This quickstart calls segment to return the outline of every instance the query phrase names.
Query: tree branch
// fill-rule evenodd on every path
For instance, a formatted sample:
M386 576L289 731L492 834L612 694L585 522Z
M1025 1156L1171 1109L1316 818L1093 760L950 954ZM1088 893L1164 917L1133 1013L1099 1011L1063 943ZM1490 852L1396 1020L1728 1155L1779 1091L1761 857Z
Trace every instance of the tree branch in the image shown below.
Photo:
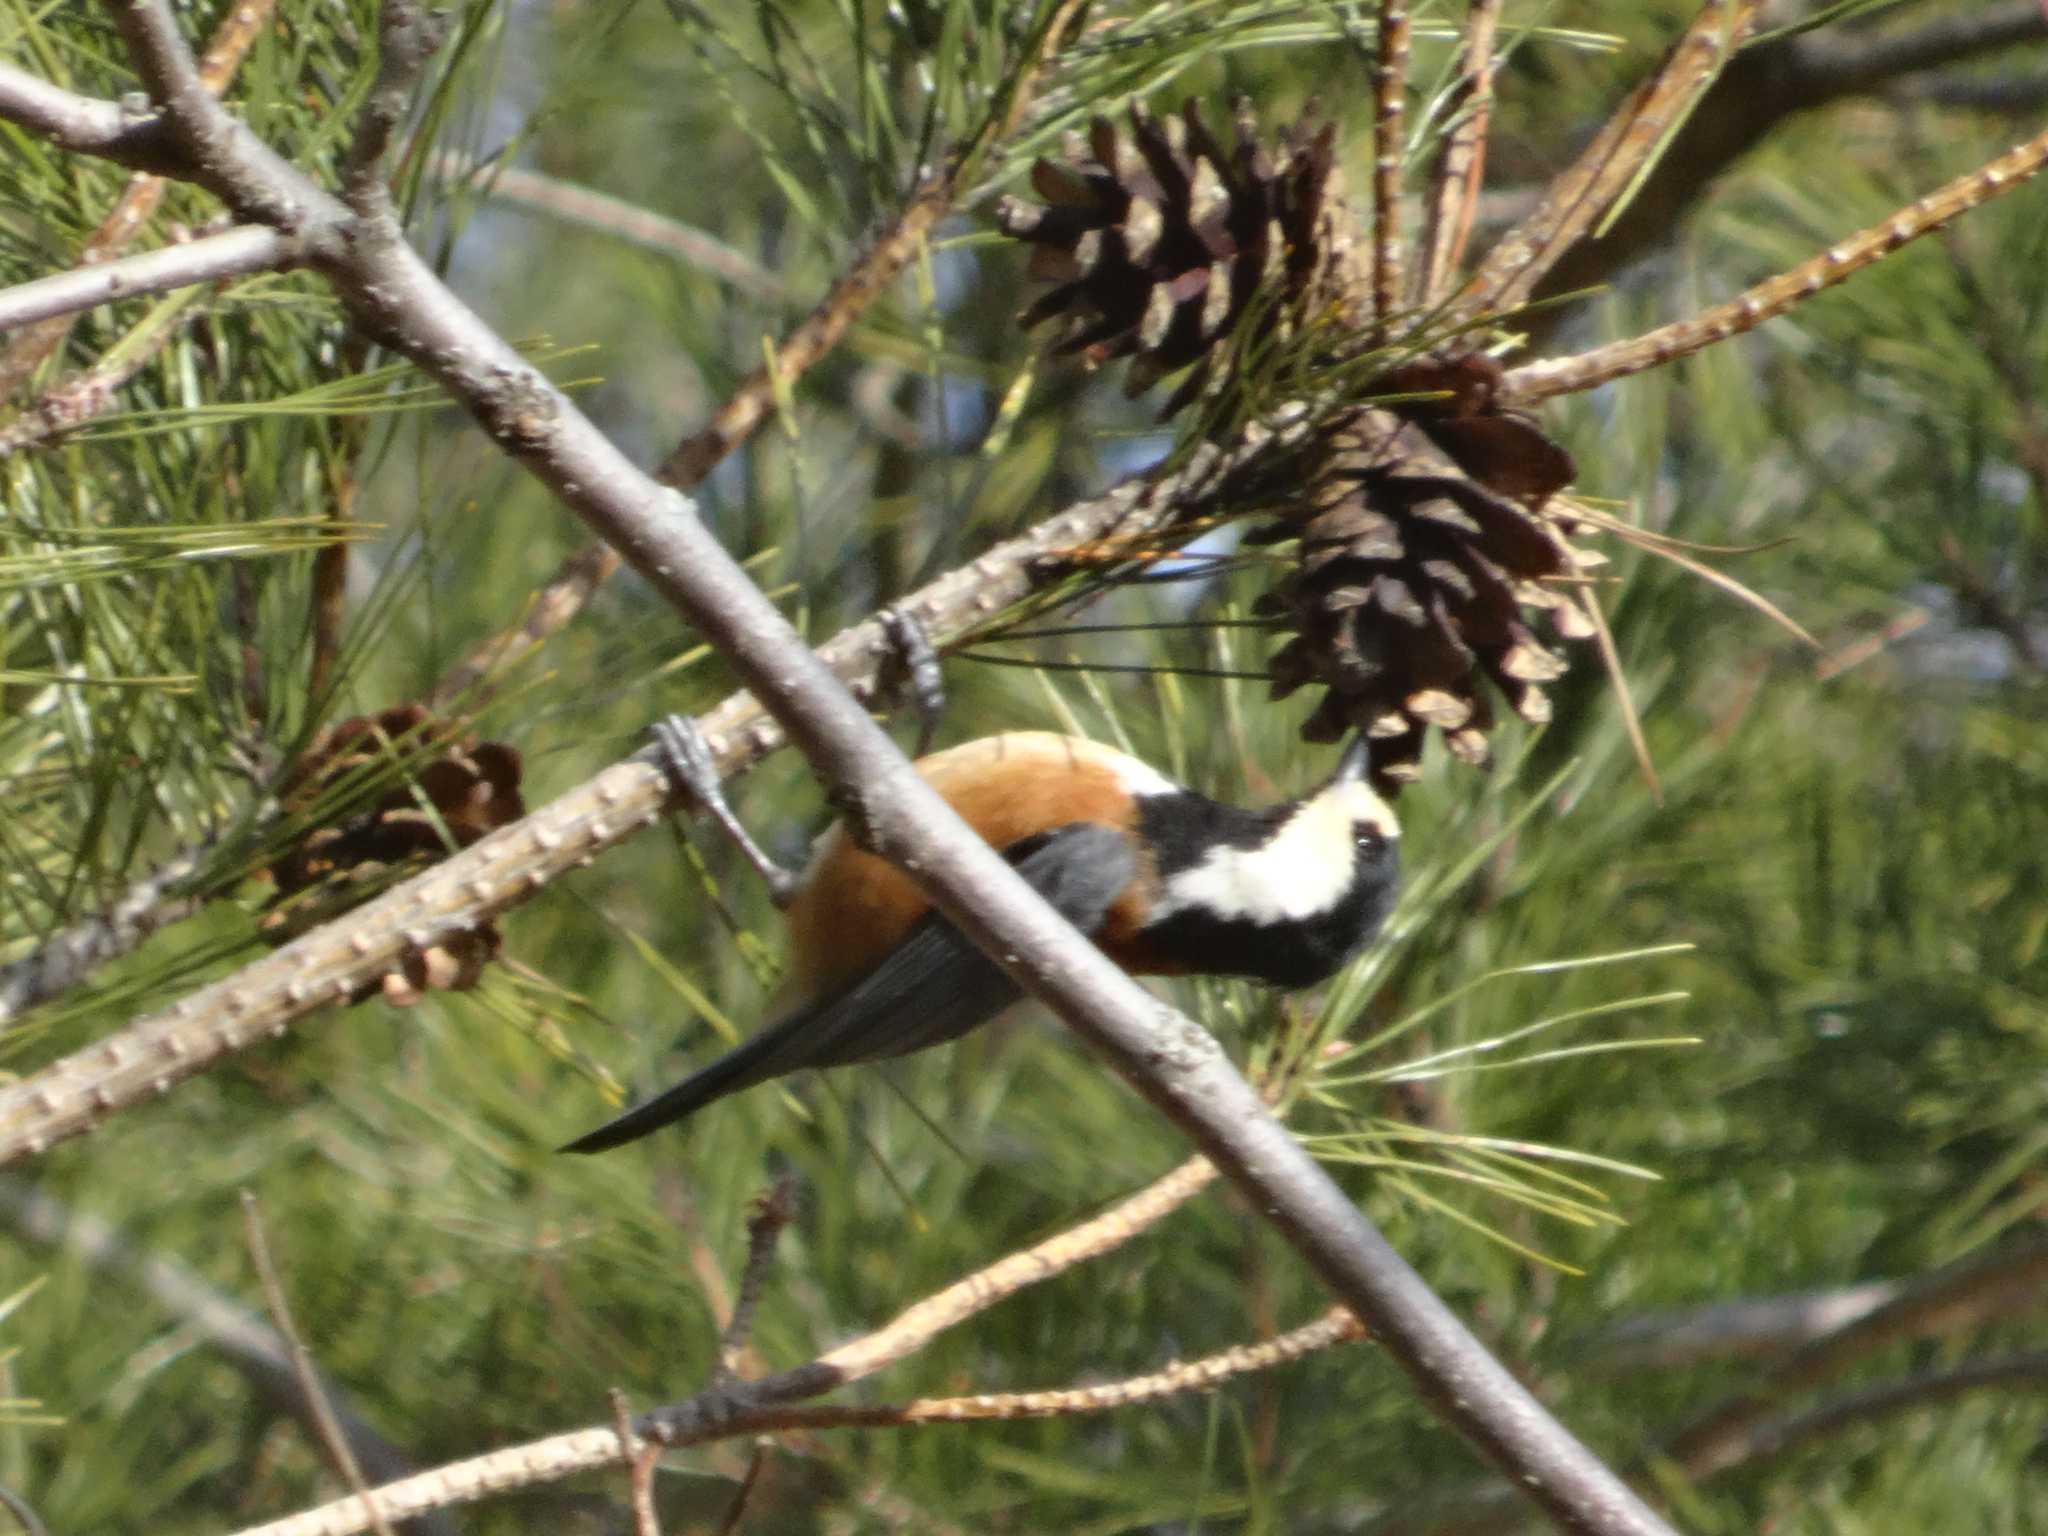
M124 298L295 266L303 258L302 242L269 226L253 225L37 279L0 292L0 331L92 308Z
M1887 1304L1803 1348L1764 1374L1750 1389L1709 1410L1662 1440L1657 1459L1674 1463L1693 1478L1707 1478L1744 1457L1743 1443L1775 1402L1827 1380L1877 1350L1904 1339L1957 1333L2020 1303L2035 1304L2048 1284L2048 1239L2036 1239L1996 1254L1961 1262L1918 1279Z
M975 1272L910 1306L888 1323L806 1364L756 1381L722 1387L642 1417L642 1433L665 1444L685 1443L681 1436L715 1438L704 1427L714 1408L729 1419L743 1401L763 1407L787 1405L850 1384L913 1354L938 1335L1023 1290L1123 1245L1179 1207L1215 1178L1214 1166L1197 1156L1103 1213ZM603 1429L575 1431L451 1464L375 1490L381 1508L399 1517L630 1460L639 1438L614 1426ZM342 1536L365 1529L358 1501L350 1499L261 1527L265 1535Z
M1903 75L1963 61L2019 45L2048 39L2048 15L2038 0L2009 0L2004 4L1934 20L1918 28L1868 40L1815 31L1784 40L1796 48L1798 77L1805 92L1826 99L1887 87Z
M6 63L0 61L0 118L31 130L64 150L91 155L140 170L159 172L182 162L166 139L162 118L146 110L133 112L125 105L72 93Z
M1651 172L1599 238L1585 240L1563 255L1537 292L1538 297L1598 287L1651 246L1670 237L1705 186L1789 118L1853 95L1898 85L1900 73L2048 37L2048 18L2036 0L2016 0L1978 14L1932 23L1925 29L1870 43L1837 42L1820 34L1785 32L1762 39L1738 53L1676 133ZM1531 318L1537 332L1557 323L1558 314L1549 312Z

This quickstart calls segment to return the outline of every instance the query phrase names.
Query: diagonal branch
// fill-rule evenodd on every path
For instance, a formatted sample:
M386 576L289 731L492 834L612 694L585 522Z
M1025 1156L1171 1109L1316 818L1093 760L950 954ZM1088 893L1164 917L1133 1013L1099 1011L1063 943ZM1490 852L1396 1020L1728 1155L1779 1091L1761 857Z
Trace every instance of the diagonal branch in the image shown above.
M809 1363L751 1382L724 1386L643 1416L640 1428L645 1438L672 1446L721 1437L717 1428L744 1412L789 1411L787 1406L858 1381L917 1352L935 1337L1021 1291L1122 1246L1186 1202L1213 1180L1216 1169L1197 1156L1100 1214L969 1275L912 1305L890 1322ZM621 1462L630 1457L629 1436L610 1428L565 1433L438 1468L375 1490L380 1507L399 1518ZM259 1528L264 1536L346 1536L364 1529L360 1500L350 1499Z
M302 241L265 225L249 225L140 254L70 270L0 291L0 331L86 310L120 299L271 270L283 270L298 265L306 253Z
M1463 37L1463 67L1451 126L1443 137L1434 167L1420 245L1422 259L1412 295L1424 307L1439 303L1462 262L1480 197L1490 128L1495 68L1494 51L1502 0L1471 0Z
M1614 112L1575 162L1550 184L1537 208L1499 240L1457 297L1461 314L1478 315L1516 307L1528 298L1555 264L1633 188L1654 155L1666 145L1749 33L1762 0L1708 0L1658 68Z
M1974 171L1953 181L1878 224L1850 236L1790 270L1773 277L1705 313L1577 356L1544 360L1510 370L1500 387L1501 400L1526 405L1554 396L1587 390L1609 381L1661 365L1764 323L1970 210L2023 184L2048 163L2048 130Z
M1664 1439L1657 1456L1676 1464L1695 1479L1709 1476L1729 1465L1753 1429L1777 1401L1829 1379L1870 1354L1902 1339L1955 1334L2041 1294L2048 1285L2048 1240L2035 1240L2004 1252L1955 1264L1910 1283L1890 1302L1801 1349L1774 1367L1751 1389L1712 1408Z
M1066 922L922 778L700 521L690 500L641 473L567 398L440 282L388 219L357 218L249 135L202 88L164 0L134 0L116 14L131 51L187 157L186 173L246 216L290 226L332 222L315 260L361 325L435 376L508 454L612 544L724 657L805 754L864 845L907 869L939 910L1030 994L1051 1007L1205 1152L1305 1259L1329 1290L1367 1324L1436 1412L1566 1529L1611 1536L1670 1529L1493 1358L1300 1144L1274 1119L1207 1032L1155 999Z

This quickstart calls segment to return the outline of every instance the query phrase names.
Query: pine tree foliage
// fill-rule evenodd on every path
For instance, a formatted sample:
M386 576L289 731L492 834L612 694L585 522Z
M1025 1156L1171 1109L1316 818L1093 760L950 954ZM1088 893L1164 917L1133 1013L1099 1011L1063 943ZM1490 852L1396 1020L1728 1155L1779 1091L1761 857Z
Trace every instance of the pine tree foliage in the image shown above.
M1400 802L1414 867L1390 940L1324 996L1282 999L1225 983L1176 990L1243 1060L1307 1063L1290 1118L1426 1275L1588 1440L1625 1465L1790 1349L1633 1369L1602 1338L1647 1313L1916 1275L2037 1242L2048 1077L2048 224L2038 186L1959 222L1754 335L1545 411L1585 501L1744 582L1819 638L1816 652L1673 562L1612 540L1592 588L1658 774L1653 795L1597 665L1548 684L1548 723L1502 720L1484 776L1430 744ZM793 1363L1161 1174L1185 1149L1079 1047L1038 1024L1005 1026L928 1059L743 1095L678 1135L588 1162L549 1150L618 1100L753 1027L780 943L768 904L722 848L679 831L647 835L511 915L477 986L401 1009L373 999L204 1076L0 1184L19 1236L0 1245L0 1479L57 1530L224 1531L341 1493L317 1446L159 1286L28 1234L28 1193L107 1222L136 1262L163 1257L259 1313L237 1195L257 1191L300 1332L351 1406L417 1467L524 1440L688 1394L711 1373L752 1199L781 1170L802 1190L753 1335L762 1362ZM175 923L0 1033L0 1071L22 1074L261 952L274 866L305 830L279 778L326 726L424 700L476 644L506 629L585 535L418 377L354 334L315 278L267 274L92 310L0 405L0 966L187 853ZM679 0L539 8L469 0L407 126L400 185L419 247L648 464L703 422L929 172L995 114L1049 12L1006 0ZM1320 111L1357 197L1370 183L1372 5L1094 3L1027 122L984 152L932 248L702 489L708 517L818 639L1072 500L1177 450L1206 425L1047 358L1016 317L1038 292L994 208L1093 116L1251 97L1268 125ZM1479 1475L1367 1342L1189 1396L1097 1417L788 1436L765 1456L737 1530L1389 1530ZM1218 536L1076 611L1046 612L949 660L949 740L1018 725L1099 734L1222 796L1275 796L1321 771L1266 679L1277 554ZM1544 300L1518 323L1556 354L1700 311L2039 130L2048 42L1941 56L1776 123L1595 295ZM1227 1196L1206 1194L1125 1250L1009 1301L893 1369L874 1397L1050 1388L1134 1375L1296 1326L1325 1304L1311 1277ZM1924 1401L1661 1492L1688 1531L2024 1531L2048 1500L2037 1417L1994 1388ZM535 805L631 748L649 718L720 698L731 679L635 580L616 576L539 651L447 704L480 737L516 746ZM1481 237L1567 159L1692 11L1632 3L1508 7ZM281 3L234 76L236 110L281 152L330 181L372 72L376 6ZM0 162L0 288L67 268L123 193L124 176L9 133ZM5 59L95 96L134 87L95 8L0 8ZM2038 1312L1880 1348L1784 1411L1940 1367L2040 1350ZM465 1531L629 1529L624 1475L539 1488L457 1513ZM1416 7L1407 173L1418 182L1448 115L1462 5ZM749 1471L744 1447L675 1455L655 1480L665 1530L718 1529ZM1815 44L1844 51L1972 22L1981 5L1809 5ZM821 823L814 789L786 754L746 781L739 809L786 856ZM140 360L92 419L17 447L6 434L83 370ZM345 793L388 806L423 776L402 751L363 763ZM203 196L172 187L145 227L151 245L217 216ZM229 8L201 2L179 24L203 41Z

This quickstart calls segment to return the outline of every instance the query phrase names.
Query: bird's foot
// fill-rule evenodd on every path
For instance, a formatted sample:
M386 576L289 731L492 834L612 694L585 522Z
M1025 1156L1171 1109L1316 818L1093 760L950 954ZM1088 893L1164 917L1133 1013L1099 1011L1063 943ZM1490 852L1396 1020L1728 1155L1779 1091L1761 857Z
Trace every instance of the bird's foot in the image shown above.
M677 791L708 814L759 873L777 907L786 907L796 894L802 876L778 864L753 839L736 817L723 793L719 768L701 731L691 718L678 714L665 717L649 728L657 749L660 765Z
M916 757L928 753L945 706L945 688L939 656L923 623L907 611L893 606L882 609L876 617L895 650L895 660L921 724Z

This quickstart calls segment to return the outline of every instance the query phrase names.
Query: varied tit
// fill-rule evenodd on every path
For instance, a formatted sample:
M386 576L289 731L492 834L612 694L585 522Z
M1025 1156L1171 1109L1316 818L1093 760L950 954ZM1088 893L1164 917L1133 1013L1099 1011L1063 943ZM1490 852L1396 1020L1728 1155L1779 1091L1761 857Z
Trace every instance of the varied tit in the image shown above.
M1327 979L1376 934L1394 902L1398 879L1398 827L1390 808L1368 787L1363 740L1348 750L1331 780L1298 800L1261 810L1223 804L1175 784L1142 762L1093 741L1043 732L1018 732L977 740L918 760L917 769L963 819L1003 854L1055 909L1133 975L1240 975L1295 989ZM786 1002L776 1021L693 1076L571 1143L563 1150L592 1153L635 1140L733 1091L799 1070L895 1057L958 1038L1019 999L1017 985L929 905L907 874L855 846L842 826L826 832L800 878L775 869L723 806L701 742L673 721L663 741L687 786L776 885L792 934Z

